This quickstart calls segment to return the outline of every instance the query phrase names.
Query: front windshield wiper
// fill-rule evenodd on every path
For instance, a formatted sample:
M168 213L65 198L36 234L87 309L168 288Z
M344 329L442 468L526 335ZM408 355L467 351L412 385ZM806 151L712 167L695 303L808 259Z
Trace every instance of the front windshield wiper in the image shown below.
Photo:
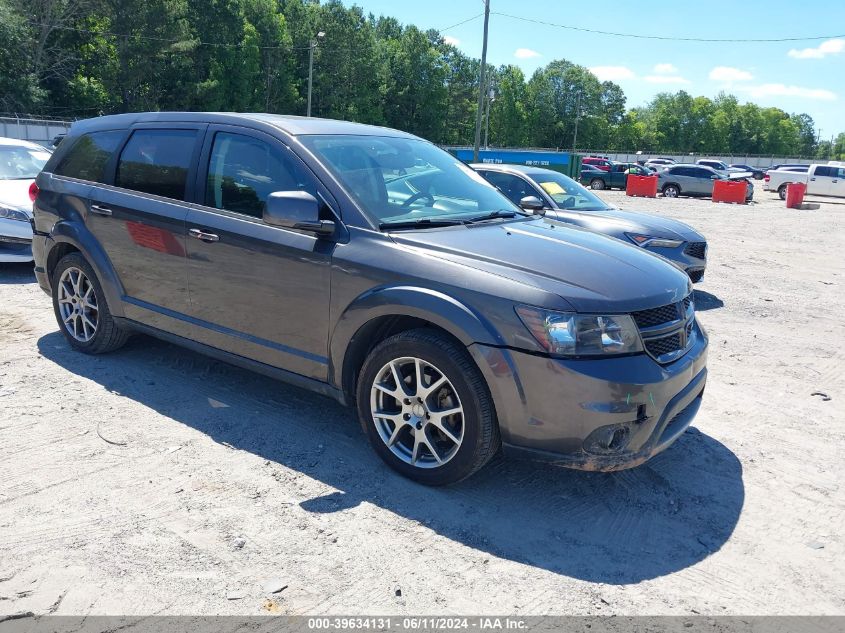
M461 225L465 224L467 220L447 219L439 219L423 218L421 219L405 221L387 222L380 223L379 228L383 230L418 228L430 228Z
M503 210L496 210L487 214L473 217L464 220L464 222L469 224L492 219L505 218L512 218L517 216L517 213L513 211ZM521 215L528 215L526 214L518 214Z

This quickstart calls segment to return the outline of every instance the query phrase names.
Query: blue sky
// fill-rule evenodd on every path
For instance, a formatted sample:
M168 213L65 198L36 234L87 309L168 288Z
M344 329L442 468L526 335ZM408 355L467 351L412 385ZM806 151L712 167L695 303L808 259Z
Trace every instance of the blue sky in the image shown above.
M615 81L626 91L629 108L646 103L657 92L683 89L696 96L714 97L721 89L732 93L742 101L778 107L788 112L806 112L813 117L825 140L845 129L845 0L814 0L800 3L793 0L745 0L729 3L702 3L685 0L648 2L545 0L491 0L491 10L488 61L495 65L515 63L529 76L535 69L561 57L592 69L600 78ZM483 0L345 0L346 5L357 4L367 12L394 16L403 23L441 30L483 12ZM837 39L757 43L708 43L646 40L598 35L559 28L552 23L607 31L677 37L759 39L838 35ZM465 54L481 57L482 18L444 31ZM499 12L540 21L536 24L494 14Z

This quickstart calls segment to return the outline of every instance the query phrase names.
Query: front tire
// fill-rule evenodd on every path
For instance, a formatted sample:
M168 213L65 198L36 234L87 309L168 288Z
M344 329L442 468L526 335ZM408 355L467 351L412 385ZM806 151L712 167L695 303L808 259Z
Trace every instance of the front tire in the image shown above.
M360 372L356 391L358 416L373 448L389 466L404 476L423 484L436 486L455 483L472 475L486 464L499 448L500 436L494 408L487 384L466 349L439 332L428 329L415 329L397 334L379 343L368 356Z
M664 197L671 198L677 198L680 194L680 188L676 185L671 184L665 186L662 190Z
M605 183L602 179L598 178L594 178L590 184L591 189L596 190L604 190L606 187Z
M121 348L129 338L129 334L114 321L106 301L102 287L92 267L80 253L72 253L59 260L52 277L52 295L54 311L60 330L72 347L79 351L90 354L106 353Z

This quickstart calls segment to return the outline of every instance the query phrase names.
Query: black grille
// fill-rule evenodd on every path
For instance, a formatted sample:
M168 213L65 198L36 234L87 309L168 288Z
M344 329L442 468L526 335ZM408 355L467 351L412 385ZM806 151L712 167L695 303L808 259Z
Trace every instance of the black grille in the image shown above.
M682 317L679 312L678 304L668 304L661 307L635 312L631 315L639 328L646 328L677 320Z
M706 242L689 242L683 251L690 256L695 258L704 259L706 250Z
M656 358L667 354L681 350L684 346L680 334L676 334L656 339L645 340L645 345L648 352Z
M693 270L688 272L690 279L693 283L698 283L703 278L704 274L704 270Z

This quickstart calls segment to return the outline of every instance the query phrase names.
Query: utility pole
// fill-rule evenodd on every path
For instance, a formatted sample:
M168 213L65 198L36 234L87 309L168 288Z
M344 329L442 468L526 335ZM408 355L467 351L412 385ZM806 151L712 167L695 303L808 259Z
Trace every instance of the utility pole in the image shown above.
M490 7L490 0L484 0L485 5L483 35L483 43L479 82L479 88L478 105L476 119L473 160L478 163L481 137L482 112L484 104L484 100L486 89L486 59L488 39L488 30Z
M492 102L495 100L495 93L494 88L490 87L487 94L487 102L485 122L485 129L484 142L485 150L489 150L489 122Z
M579 89L576 94L576 102L575 125L573 143L573 154L577 149L577 137L579 120L580 116L581 90Z
M313 64L314 50L318 44L318 40L323 38L326 34L321 31L317 33L316 37L311 40L309 46L309 72L308 79L307 102L307 117L311 117L312 90L313 76Z

